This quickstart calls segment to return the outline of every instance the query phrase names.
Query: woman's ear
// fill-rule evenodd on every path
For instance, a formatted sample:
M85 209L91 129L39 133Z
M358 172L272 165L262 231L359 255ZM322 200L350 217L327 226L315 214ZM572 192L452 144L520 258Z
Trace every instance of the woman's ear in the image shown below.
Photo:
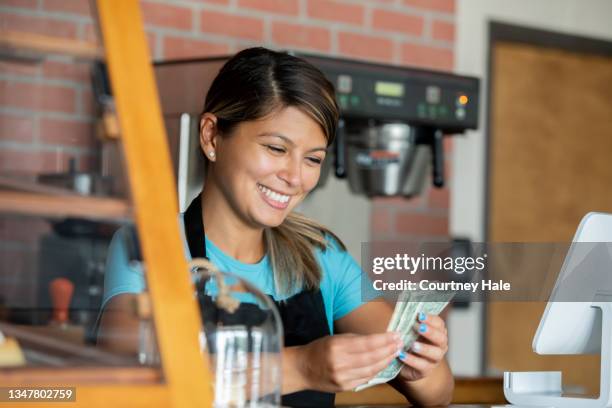
M204 154L209 160L214 162L216 157L216 145L218 133L217 128L217 118L214 114L206 112L200 117L200 145Z

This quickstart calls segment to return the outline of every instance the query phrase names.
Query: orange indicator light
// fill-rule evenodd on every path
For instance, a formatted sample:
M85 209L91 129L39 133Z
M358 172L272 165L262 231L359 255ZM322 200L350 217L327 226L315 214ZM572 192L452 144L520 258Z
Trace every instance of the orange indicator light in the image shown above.
M466 105L468 102L468 97L465 95L460 95L458 99L458 100L461 105Z

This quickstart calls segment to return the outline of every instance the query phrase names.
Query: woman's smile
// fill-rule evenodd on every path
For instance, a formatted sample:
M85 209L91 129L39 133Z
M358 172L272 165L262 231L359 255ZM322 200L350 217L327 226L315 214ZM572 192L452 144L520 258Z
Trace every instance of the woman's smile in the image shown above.
M287 208L291 199L291 196L276 191L269 188L258 183L257 187L263 199L267 204L276 209L283 209Z

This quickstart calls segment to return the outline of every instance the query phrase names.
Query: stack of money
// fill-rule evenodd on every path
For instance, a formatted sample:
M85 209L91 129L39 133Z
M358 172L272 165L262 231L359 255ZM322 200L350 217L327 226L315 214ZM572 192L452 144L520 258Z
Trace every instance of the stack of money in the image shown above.
M453 296L455 292L422 292L405 290L399 297L386 331L394 331L400 333L401 335L405 350L409 350L419 335L415 329L415 325L420 312L432 315L438 315L446 306ZM395 359L384 369L368 382L355 388L355 391L359 391L377 384L385 383L391 380L397 376L401 370L403 364L399 359Z

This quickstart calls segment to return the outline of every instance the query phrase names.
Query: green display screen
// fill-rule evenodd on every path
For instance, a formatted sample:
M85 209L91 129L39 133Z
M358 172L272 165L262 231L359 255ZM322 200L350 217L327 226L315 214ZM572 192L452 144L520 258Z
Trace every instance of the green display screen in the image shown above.
M404 97L404 85L400 83L377 81L375 84L375 93L380 96L397 97Z

